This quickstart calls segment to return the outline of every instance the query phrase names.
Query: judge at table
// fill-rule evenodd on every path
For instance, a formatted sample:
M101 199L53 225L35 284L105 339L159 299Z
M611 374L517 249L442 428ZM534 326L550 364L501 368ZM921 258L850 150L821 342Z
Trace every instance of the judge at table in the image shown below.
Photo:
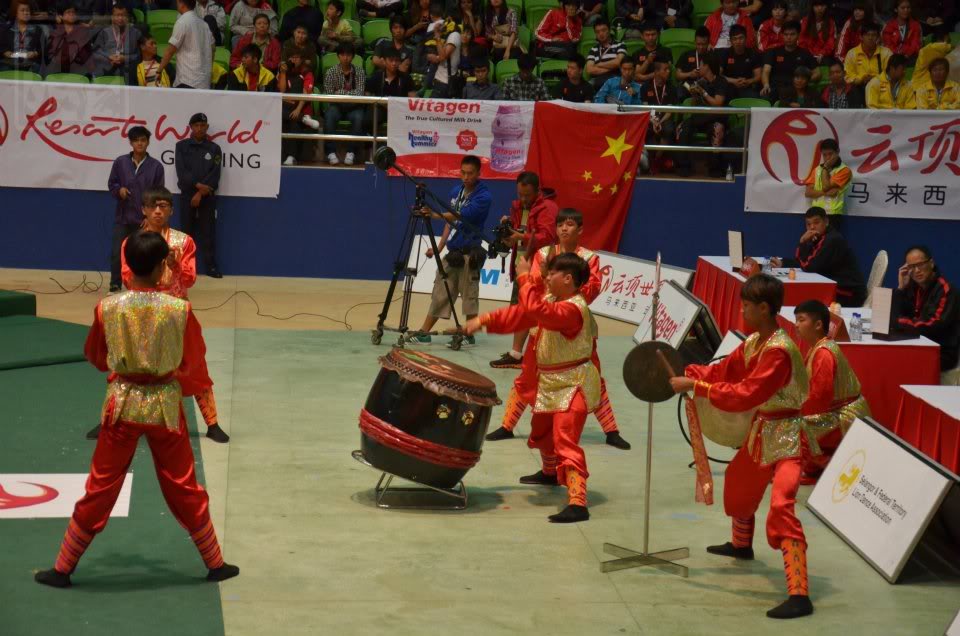
M820 207L811 207L805 214L806 231L801 237L793 259L785 258L775 258L771 261L774 267L799 267L806 272L816 273L833 280L837 283L836 297L842 307L861 307L866 299L866 290L863 276L859 268L854 252L840 232L831 226L826 211Z
M960 307L955 290L939 272L930 249L925 246L919 245L909 248L906 252L904 265L899 268L898 275L899 279L894 302L898 317L898 325L901 330L927 337L940 345L941 385L960 385L960 369L957 364L960 353Z

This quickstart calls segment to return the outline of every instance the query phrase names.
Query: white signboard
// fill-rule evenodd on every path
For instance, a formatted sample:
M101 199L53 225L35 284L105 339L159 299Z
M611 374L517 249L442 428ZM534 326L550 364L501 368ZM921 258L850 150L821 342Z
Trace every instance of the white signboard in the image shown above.
M960 636L960 610L958 612L951 624L947 629L944 636Z
M858 419L846 435L810 496L807 505L814 512L890 582L895 582L954 481L942 470L935 468L881 427Z
M114 158L131 151L127 133L133 126L144 126L152 133L148 152L165 166L167 188L177 193L174 145L190 135L189 119L194 113L204 112L209 120L209 135L222 149L222 172L218 195L277 198L280 184L281 101L277 95L258 93L242 94L214 91L8 81L0 81L0 186L105 190Z
M667 342L676 349L680 347L693 324L701 308L700 304L690 299L674 281L668 281L668 284L662 285L660 292L657 319L657 340ZM651 340L651 326L650 315L652 308L652 301L645 309L640 318L639 326L632 339L638 344Z
M85 494L85 486L88 476L87 472L80 474L0 474L0 519L47 518L67 518L72 515L75 503ZM133 474L128 472L118 499L111 513L111 517L129 517L129 511Z
M509 276L510 268L509 255L502 265L501 258L487 259L483 269L480 273L480 299L510 302L512 290L512 283ZM408 263L408 267L417 269L417 274L413 284L413 291L428 294L432 293L437 270L435 258L426 258L425 254L430 245L429 238L421 234L415 242ZM482 245L487 249L487 242Z

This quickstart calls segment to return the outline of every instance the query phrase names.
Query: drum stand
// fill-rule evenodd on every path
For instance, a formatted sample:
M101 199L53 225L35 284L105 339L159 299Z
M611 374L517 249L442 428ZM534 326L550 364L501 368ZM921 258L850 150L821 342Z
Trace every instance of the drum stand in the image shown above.
M683 547L651 553L649 549L649 527L651 508L652 452L653 422L653 403L648 401L647 430L643 540L643 550L641 552L604 542L603 549L605 553L617 557L615 560L601 562L601 572L605 573L629 568L649 566L665 572L688 578L688 568L673 561L689 558L689 548ZM660 272L661 258L657 253L656 282L653 295L651 318L651 340L656 340L656 329L659 306Z
M353 458L360 463L376 470L381 470L381 475L375 487L375 498L377 507L385 509L451 510L463 510L467 507L468 495L462 480L452 489L444 489L424 484L384 471L375 467L367 461L361 450L356 450L351 453ZM455 501L449 505L423 504L391 504L385 501L388 493L399 494L424 494L432 492L447 496ZM402 487L392 486L392 482L396 477L419 485L415 487Z

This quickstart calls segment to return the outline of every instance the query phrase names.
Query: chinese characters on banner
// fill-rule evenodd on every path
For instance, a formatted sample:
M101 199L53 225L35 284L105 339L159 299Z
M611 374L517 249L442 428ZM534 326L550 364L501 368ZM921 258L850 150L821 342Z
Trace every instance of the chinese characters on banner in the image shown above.
M852 183L845 199L849 215L905 218L960 219L960 113L947 111L823 110L793 109L752 109L751 116L745 207L746 211L803 213L811 203L804 195L804 183L819 162L817 144L823 138L833 138L839 141L841 159L852 171Z
M660 295L657 316L657 340L669 343L673 347L679 349L690 330L701 308L700 304L685 294L681 284L674 281L668 281L661 285ZM651 339L650 313L652 309L652 304L648 304L640 318L639 326L633 337L635 342L639 344Z

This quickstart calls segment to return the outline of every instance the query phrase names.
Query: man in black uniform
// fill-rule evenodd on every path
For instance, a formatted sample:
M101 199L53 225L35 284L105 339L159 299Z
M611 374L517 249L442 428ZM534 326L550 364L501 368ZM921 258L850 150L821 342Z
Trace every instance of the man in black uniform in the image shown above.
M747 47L746 42L746 31L742 25L733 25L730 29L730 35L731 49L720 49L716 52L721 65L721 72L731 86L731 98L754 98L759 97L763 67L762 56L756 49Z
M215 249L216 195L221 174L222 156L221 148L207 137L208 121L205 114L197 113L190 118L191 136L177 143L175 149L175 161L180 197L180 207L183 231L193 238L206 266L207 275L214 278L223 278L216 264Z
M820 73L817 61L812 54L798 45L800 26L798 22L792 21L784 24L781 32L784 40L784 45L767 51L765 55L762 82L761 95L772 102L779 100L779 91L792 86L794 73L797 67L802 66L813 70L810 82L814 84L820 80Z

